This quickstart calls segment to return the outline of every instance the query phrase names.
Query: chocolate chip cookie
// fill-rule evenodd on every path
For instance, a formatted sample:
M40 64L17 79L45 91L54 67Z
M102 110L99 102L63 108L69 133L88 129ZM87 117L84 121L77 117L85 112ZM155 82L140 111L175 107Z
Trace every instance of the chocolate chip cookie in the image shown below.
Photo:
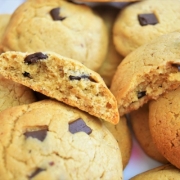
M78 108L102 119L110 122L114 124L117 124L119 120L119 116L116 99L107 87L101 77L95 72L89 69L79 62L59 55L55 53L51 52L46 52L26 53L9 51L0 55L0 73L6 78L10 79L14 81L22 84L28 87L49 97L54 98L65 103Z
M107 50L108 40L107 31L104 23L101 17L95 14L89 6L85 5L72 3L68 1L60 0L33 0L29 1L25 1L22 5L20 5L17 9L12 15L12 17L2 41L2 48L4 52L9 50L27 52L48 51L52 51L64 56L74 59L82 63L89 68L93 70L98 70L102 63L105 57Z
M0 159L0 171L1 179L6 180L18 180L22 179L27 180L32 179L51 180L64 179L68 180L81 179L87 179L91 180L98 179L122 179L122 163L118 145L115 139L99 119L77 109L54 100L46 100L26 105L22 105L7 109L0 113Z

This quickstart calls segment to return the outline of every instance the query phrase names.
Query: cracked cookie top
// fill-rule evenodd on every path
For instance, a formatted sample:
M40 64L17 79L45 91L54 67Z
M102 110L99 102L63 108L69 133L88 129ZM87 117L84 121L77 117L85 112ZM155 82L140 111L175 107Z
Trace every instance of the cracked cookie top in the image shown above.
M0 159L1 157L0 168L1 179L6 180L17 180L21 179L28 180L39 179L49 180L64 179L68 180L83 179L115 179L119 180L122 179L122 164L121 157L118 145L113 136L101 122L100 120L86 113L74 108L53 100L44 100L32 104L13 107L0 113Z

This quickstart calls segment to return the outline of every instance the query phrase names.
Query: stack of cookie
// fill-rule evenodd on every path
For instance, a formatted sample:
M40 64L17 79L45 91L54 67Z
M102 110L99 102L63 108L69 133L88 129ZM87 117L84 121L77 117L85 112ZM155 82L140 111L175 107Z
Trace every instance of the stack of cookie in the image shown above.
M8 23L3 25L1 44L0 67L0 73L2 77L2 84L1 94L8 97L3 99L0 115L1 123L0 136L0 155L2 160L0 163L0 179L6 180L17 179L80 179L122 179L123 175L122 171L126 166L129 160L131 151L131 135L125 115L120 118L115 97L108 88L116 68L122 59L121 55L117 53L112 42L112 26L118 11L117 9L108 7L108 11L111 12L110 18L101 14L101 8L94 9L88 6L64 1L54 0L52 1L30 0L23 3L12 15ZM110 53L115 57L114 64L110 67ZM44 94L43 99L38 100L37 93ZM106 79L105 75L105 71L110 71ZM102 74L106 80L103 80L99 74ZM87 21L87 19L91 20L92 24ZM111 49L108 55L108 49Z

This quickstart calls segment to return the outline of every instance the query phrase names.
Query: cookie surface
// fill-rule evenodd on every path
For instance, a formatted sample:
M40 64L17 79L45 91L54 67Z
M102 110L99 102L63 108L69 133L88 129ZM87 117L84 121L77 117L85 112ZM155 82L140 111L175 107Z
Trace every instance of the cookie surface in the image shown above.
M114 124L117 124L119 120L119 115L117 106L117 102L115 98L107 87L102 79L98 74L84 66L80 62L64 57L52 52L48 52L44 53L39 52L31 54L27 53L18 52L14 52L10 52L2 53L0 56L0 73L5 77L22 84L28 87L49 97L54 98L67 104L78 108L104 120L108 121Z
M147 102L152 99L156 99L162 94L176 88L180 85L180 74L178 68L180 61L180 54L179 50L180 46L180 32L175 32L163 35L158 38L150 43L143 45L135 50L127 56L126 56L118 67L116 72L113 78L110 90L114 95L117 99L118 103L119 112L121 116L127 113L137 109Z
M46 180L67 179L65 180L84 179L122 179L122 164L118 144L109 131L102 124L99 119L92 116L86 113L56 101L50 100L45 100L27 105L17 106L4 111L0 113L0 127L0 155L1 159L0 164L0 171L1 179L6 180L24 180L29 179Z
M123 59L123 55L122 57L116 50L113 41L112 33L112 29L115 19L117 15L120 10L114 7L108 6L109 5L104 6L100 5L94 8L94 9L104 20L107 27L109 40L108 48L107 53L105 59L100 68L97 72L99 73L105 82L109 88L112 80L112 78L118 66Z
M169 179L175 180L179 180L180 174L180 170L175 167L174 166L170 164L166 164L150 170L143 173L139 174L129 180L146 180L144 179L149 180L171 180Z
M149 104L145 104L145 105L137 110L130 113L130 120L135 137L139 143L144 152L149 156L154 159L162 163L166 163L168 162L167 159L164 158L155 145L150 132L149 125Z
M131 134L126 117L121 117L121 118L118 124L117 125L113 125L107 122L103 122L104 124L114 137L118 143L121 152L123 167L124 170L129 161L131 155L132 145L132 138Z
M180 1L172 0L166 0L162 2L154 0L146 0L135 3L131 4L122 10L119 14L117 18L113 29L114 41L116 48L121 55L126 56L138 47L155 39L159 36L175 31L179 29L180 21Z
M0 111L2 111L7 108L15 106L24 104L28 104L36 101L35 95L34 94L32 90L25 86L21 84L13 82L12 80L7 79L0 75Z
M81 62L89 68L93 70L97 70L101 65L104 59L107 49L107 33L106 28L102 19L94 13L90 7L83 5L77 4L62 0L63 1L55 0L33 0L29 1L25 1L12 15L12 17L2 41L3 50L6 51L10 50L26 52L48 51L52 51L64 56L74 59Z
M179 131L180 125L180 120L179 111L180 105L178 99L179 101L180 93L180 88L165 94L157 99L156 101L152 101L150 104L149 109L149 115L150 129L152 136L153 139L158 149L164 157L168 159L170 163L171 163L177 167L180 168L180 163L178 159L179 159L180 155L180 147L179 143L180 137Z
M1 40L3 35L7 25L8 25L11 15L12 14L0 14L0 42Z

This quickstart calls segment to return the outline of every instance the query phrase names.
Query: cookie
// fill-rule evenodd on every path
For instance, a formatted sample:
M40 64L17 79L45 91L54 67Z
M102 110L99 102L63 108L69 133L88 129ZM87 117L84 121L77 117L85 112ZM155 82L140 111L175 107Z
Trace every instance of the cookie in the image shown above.
M180 154L180 147L179 143L180 139L180 135L179 131L180 127L179 120L180 122L179 110L180 106L179 102L180 92L180 88L165 94L160 97L155 101L152 101L149 106L149 117L150 129L152 136L153 139L158 149L168 161L174 165L178 168L180 168L180 164L179 160Z
M110 87L110 86L112 79L113 76L117 68L117 67L123 59L123 55L122 57L116 50L113 41L112 32L112 28L116 17L119 11L120 10L116 8L111 6L105 5L104 6L100 5L98 7L97 5L94 9L104 20L107 27L109 38L109 43L107 52L106 57L103 63L98 71L97 71L101 76L105 82L108 87Z
M162 163L166 163L168 162L166 158L163 157L156 147L152 138L149 127L149 104L145 104L145 105L137 110L130 113L130 120L132 129L134 133L135 137L143 150L148 156Z
M25 1L13 14L10 22L4 35L2 42L2 48L4 52L9 50L16 51L28 52L47 51L52 51L64 56L74 59L82 63L89 68L93 70L98 70L102 63L105 57L107 50L108 39L107 35L107 31L104 23L102 19L97 15L93 11L89 6L72 3L67 1L51 0L32 0L30 1Z
M32 54L26 53L9 51L0 55L0 74L7 78L24 85L28 87L49 97L54 98L67 104L78 108L102 119L110 122L114 124L117 124L119 120L119 115L117 106L117 102L115 98L105 84L101 77L95 72L89 69L85 66L79 62L69 58L61 56L53 52L37 52Z
M126 56L133 51L138 47L155 39L159 36L175 31L179 29L180 21L180 1L174 0L166 0L162 2L154 0L147 0L133 3L123 9L119 14L114 25L113 30L113 35L114 43L118 52L124 56Z
M147 102L152 99L156 99L162 94L176 88L180 85L180 74L178 68L180 61L180 54L179 50L180 46L180 32L173 32L168 34L160 36L160 37L150 43L141 46L125 57L118 67L116 72L113 78L110 90L116 98L118 103L119 112L121 116L132 111L137 109Z
M91 180L98 179L122 179L122 163L118 145L116 141L109 131L103 125L99 119L79 110L54 100L45 100L27 105L22 105L7 109L0 113L0 159L0 175L2 180L17 180L24 179L51 180L64 179L68 180L81 179L87 179Z
M36 101L35 95L34 94L32 90L25 86L21 84L17 83L14 82L8 79L7 79L0 75L0 111L6 110L5 109L10 107L24 104L28 104Z
M164 179L171 180L169 179L174 180L179 180L180 174L180 170L175 167L174 166L170 164L165 164L167 165L163 165L152 169L137 175L129 180L146 180L144 179L149 180L163 180L161 179L166 180Z
M124 115L120 120L118 124L117 125L113 125L109 123L104 121L104 124L106 127L111 133L114 137L118 143L121 152L123 167L124 170L129 161L131 155L132 145L132 138L131 134L126 117Z

